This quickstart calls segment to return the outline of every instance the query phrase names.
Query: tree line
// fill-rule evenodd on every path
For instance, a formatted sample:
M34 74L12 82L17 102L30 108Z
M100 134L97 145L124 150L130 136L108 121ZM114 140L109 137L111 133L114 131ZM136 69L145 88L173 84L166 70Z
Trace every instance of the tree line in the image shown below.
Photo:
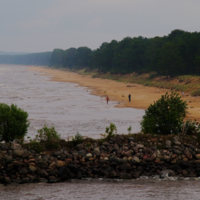
M200 75L200 32L192 32L192 33L181 30L173 30L169 35L161 37L147 38L142 36L131 38L132 37L127 37L120 41L112 40L110 43L106 42L102 43L100 47L94 50L87 47L71 48L66 50L58 49L54 49L51 55L50 62L50 66L67 68L71 69L74 68L78 69L87 68L91 70L98 70L100 74L109 72L113 74L117 73L124 74L135 72L140 73L153 72L157 72L158 75L164 75L170 77L181 75Z
M50 63L51 53L53 52L43 52L41 53L33 53L21 55L0 55L0 64L12 64L29 65L49 65Z

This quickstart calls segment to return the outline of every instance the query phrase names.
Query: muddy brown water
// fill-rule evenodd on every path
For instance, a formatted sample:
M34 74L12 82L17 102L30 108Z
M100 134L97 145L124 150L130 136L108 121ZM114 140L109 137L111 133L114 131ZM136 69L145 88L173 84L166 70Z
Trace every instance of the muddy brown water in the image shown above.
M115 180L115 182L111 181L94 180L72 180L68 182L59 183L51 184L44 183L28 184L13 186L0 186L0 199L5 200L9 199L22 200L76 200L80 199L81 200L114 200L118 199L129 200L200 200L200 181L191 180L171 181L167 180L167 181L140 180L127 181Z
M46 76L41 76L40 73L27 70L30 67L18 66L6 66L0 65L0 103L15 104L29 113L30 125L27 136L33 137L37 134L37 130L43 127L43 125L54 126L63 139L68 139L68 137L75 135L78 131L81 135L96 138L101 138L101 134L105 133L105 129L110 123L114 123L118 129L118 133L123 134L121 133L128 134L127 127L132 126L132 132L135 133L140 131L140 123L145 110L129 108L117 108L113 107L119 102L110 101L108 106L105 99L98 96L90 95L90 91L86 88L82 87L77 87L77 84L64 82L57 82L49 81L50 78Z

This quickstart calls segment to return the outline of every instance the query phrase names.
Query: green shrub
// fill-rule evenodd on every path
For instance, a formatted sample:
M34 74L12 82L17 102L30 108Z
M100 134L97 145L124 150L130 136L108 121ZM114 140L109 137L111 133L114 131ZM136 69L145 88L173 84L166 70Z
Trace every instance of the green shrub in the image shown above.
M105 132L107 133L106 138L114 137L117 132L117 129L115 125L116 124L110 123L110 125L108 128L107 126ZM114 133L115 131L115 135Z
M56 132L54 127L47 127L45 124L43 128L38 130L38 133L33 140L30 140L30 144L31 148L32 148L38 152L39 152L45 149L46 148L48 149L57 148L59 147L60 135Z
M81 134L80 135L78 131L76 135L72 137L72 141L83 141L83 136Z
M131 133L132 127L130 125L129 128L127 130L130 135Z
M177 93L172 92L170 95L167 93L164 95L158 100L149 106L147 110L146 109L145 114L141 123L142 130L144 133L157 134L161 134L165 135L172 134L177 134L181 132L181 128L183 124L183 120L186 115L186 111L187 105L185 101L181 100L181 96Z
M2 103L0 103L0 141L11 142L15 140L16 139L23 141L23 139L25 135L27 132L29 125L28 117L28 113L19 108L15 105L13 104L10 106L6 104Z
M190 94L193 96L200 96L200 89L194 91Z
M48 128L45 124L43 128L38 130L38 135L36 135L37 140L41 141L39 142L44 141L56 141L60 140L60 135L56 132L54 127L50 127Z
M182 134L191 135L196 135L200 133L200 124L196 123L196 121L187 120L182 126Z

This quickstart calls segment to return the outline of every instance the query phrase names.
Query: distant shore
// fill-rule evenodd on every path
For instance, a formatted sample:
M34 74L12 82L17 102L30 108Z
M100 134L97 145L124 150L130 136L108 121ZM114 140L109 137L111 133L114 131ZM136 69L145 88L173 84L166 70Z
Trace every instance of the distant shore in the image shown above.
M29 70L33 71L37 71L41 73L41 75L52 76L50 79L51 81L66 82L70 82L77 83L81 86L87 87L91 90L91 94L100 96L104 97L108 96L110 100L114 101L118 101L120 104L116 106L121 108L128 107L142 109L147 109L149 105L160 98L160 97L171 90L167 89L160 89L158 88L145 86L137 84L132 84L121 82L119 82L112 80L97 78L93 78L89 75L87 76L72 72L68 71L63 71L63 70L44 67L29 66ZM200 98L196 97L192 97L186 94L185 95L184 100L186 100L188 104L188 112L187 119L193 119L200 120ZM128 95L131 94L131 102L128 101Z

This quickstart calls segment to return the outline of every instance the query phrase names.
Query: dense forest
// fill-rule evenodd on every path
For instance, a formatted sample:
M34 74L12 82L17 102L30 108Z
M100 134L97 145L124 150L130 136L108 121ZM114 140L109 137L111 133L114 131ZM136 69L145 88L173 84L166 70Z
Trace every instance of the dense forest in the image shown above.
M44 52L42 53L33 53L21 55L0 55L0 64L13 64L30 65L47 65L51 64L49 62L51 57L51 53L53 52Z
M135 72L139 73L156 72L160 75L164 75L172 77L180 75L200 75L200 32L194 32L192 33L180 30L174 30L167 36L162 37L146 38L141 36L132 38L131 37L127 37L120 41L112 40L110 43L106 42L102 43L98 49L92 51L89 47L71 48L66 50L58 49L54 49L51 55L50 62L50 66L69 68L69 69L76 68L76 69L87 68L91 70L97 70L101 73L109 72L115 74L125 74Z
M109 72L113 74L126 74L134 72L139 73L155 72L159 75L164 75L170 77L181 75L200 75L200 32L192 32L192 33L181 30L173 30L169 35L162 37L146 38L141 36L132 38L128 36L120 41L112 40L110 43L106 42L102 43L100 47L94 50L87 47L71 48L66 50L58 49L54 49L53 52L35 53L23 55L0 55L0 64L12 64L35 65L48 65L52 67L62 67L72 69L81 69L98 70L100 74Z

